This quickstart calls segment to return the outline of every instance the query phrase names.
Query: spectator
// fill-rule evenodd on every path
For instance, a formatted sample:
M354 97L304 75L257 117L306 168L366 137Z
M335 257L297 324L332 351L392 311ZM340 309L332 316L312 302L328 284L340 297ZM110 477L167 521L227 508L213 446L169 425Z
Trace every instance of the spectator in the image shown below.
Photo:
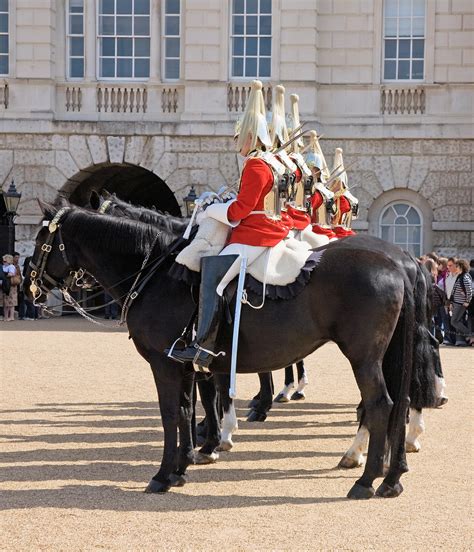
M432 278L433 302L432 306L433 308L433 319L432 321L433 333L439 342L443 343L442 320L440 313L441 308L444 312L444 308L446 301L446 296L443 290L437 285L438 265L432 258L428 258L424 264L431 274Z
M10 285L10 289L8 293L5 292L6 288L2 290L2 296L4 312L4 321L14 321L14 307L17 306L17 285L13 283L15 282L16 270L13 264L13 255L5 254L2 258L3 266L2 264L2 269L5 275L9 280Z
M444 282L444 290L447 298L447 302L445 307L446 317L444 341L444 345L455 345L456 331L451 325L451 316L450 318L451 307L450 298L452 294L453 288L457 278L456 265L457 258L451 257L447 261L447 273Z
M456 329L456 339L455 346L461 346L472 345L473 341L471 337L469 328L466 324L466 313L472 299L472 280L469 274L469 267L467 261L460 259L455 261L454 266L454 274L456 278L449 298L451 305L451 325Z
M18 252L14 252L13 257L13 265L15 266L16 274L17 288L18 308L17 306L18 314L18 320L24 320L25 312L24 294L22 285L23 281L22 272L20 266L20 255Z

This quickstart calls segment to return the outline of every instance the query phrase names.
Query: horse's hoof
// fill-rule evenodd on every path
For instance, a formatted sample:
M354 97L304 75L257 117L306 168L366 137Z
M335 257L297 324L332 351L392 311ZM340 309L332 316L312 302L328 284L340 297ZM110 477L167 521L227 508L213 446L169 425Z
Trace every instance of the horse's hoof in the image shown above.
M305 394L297 391L296 391L291 395L290 399L294 401L303 400L305 400Z
M165 483L152 479L145 490L145 493L158 493L162 494L168 492L171 486L171 485L170 481L165 482Z
M217 451L221 452L221 451L225 452L230 451L233 447L234 446L233 441L229 440L225 441L221 441L219 445L216 447L215 451Z
M195 453L195 464L200 465L211 464L216 463L219 457L219 455L215 450L213 453L207 454L199 452Z
M250 409L254 409L259 404L259 400L254 398L248 403L248 408Z
M448 400L448 398L446 397L440 397L438 400L436 407L436 408L440 408L446 404L447 404Z
M289 400L287 396L281 393L275 397L274 402L279 403L285 403L289 402Z
M183 487L187 482L187 480L186 475L182 474L181 475L173 473L170 476L170 483L172 487Z
M258 411L252 410L247 417L247 422L263 422L266 420L267 416L266 414L257 412Z
M363 465L363 461L355 458L344 455L341 459L338 465L339 468L347 469L351 469L359 467Z
M369 499L373 497L375 493L374 487L365 487L357 483L355 483L347 495L347 498L359 500L360 499Z
M419 452L421 448L420 444L416 441L413 443L406 442L405 447L407 453L415 453Z
M389 498L398 497L403 491L403 487L400 482L396 483L393 487L382 481L382 484L377 488L376 494L378 497Z

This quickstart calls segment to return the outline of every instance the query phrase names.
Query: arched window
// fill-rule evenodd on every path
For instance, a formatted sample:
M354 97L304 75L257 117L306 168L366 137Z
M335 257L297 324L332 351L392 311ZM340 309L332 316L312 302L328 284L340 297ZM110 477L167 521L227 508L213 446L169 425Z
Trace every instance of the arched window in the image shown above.
M380 237L385 240L391 242L412 253L417 257L421 255L422 237L422 218L420 212L414 207L407 203L397 202L389 205L382 211L379 224L380 232Z

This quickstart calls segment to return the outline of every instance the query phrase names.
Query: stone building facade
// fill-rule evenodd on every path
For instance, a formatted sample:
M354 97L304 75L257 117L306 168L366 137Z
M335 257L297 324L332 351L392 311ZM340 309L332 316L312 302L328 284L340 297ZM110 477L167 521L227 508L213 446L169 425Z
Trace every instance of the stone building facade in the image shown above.
M399 230L418 253L432 250L474 258L473 114L474 82L474 4L467 0L407 0L422 11L402 14L406 0L168 0L121 0L125 15L107 13L100 0L0 0L0 182L5 190L13 179L22 196L17 221L17 249L28 254L41 216L36 198L54 202L60 192L80 204L86 204L90 190L105 188L133 201L143 200L177 215L192 184L198 192L234 182L239 176L239 161L233 149L232 132L244 105L248 81L253 77L250 56L238 58L239 40L251 49L253 34L237 28L241 16L250 26L256 16L262 29L270 20L269 55L258 57L265 93L271 108L271 86L281 83L300 97L301 118L323 135L321 145L331 165L335 147L342 147L352 192L361 200L361 213L354 226L359 231L392 238ZM104 77L108 62L126 72L128 60L118 56L121 26L131 4L133 18L148 17L146 77ZM105 59L106 37L115 40L115 57ZM113 36L102 29L102 18L115 17ZM400 30L411 16L411 34L406 38ZM242 58L249 76L236 76ZM82 16L82 27L73 29L72 16ZM423 29L415 37L414 28L422 17ZM392 67L398 67L396 78L386 78ZM408 63L402 49L411 41ZM386 31L393 23L398 30L395 34Z

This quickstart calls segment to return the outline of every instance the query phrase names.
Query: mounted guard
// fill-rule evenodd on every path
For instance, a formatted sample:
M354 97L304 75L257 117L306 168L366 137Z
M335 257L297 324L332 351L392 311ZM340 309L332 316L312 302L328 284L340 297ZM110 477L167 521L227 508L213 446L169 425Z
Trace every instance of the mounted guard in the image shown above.
M332 175L338 175L333 181L330 188L334 193L336 208L336 214L332 217L333 230L338 238L341 238L356 234L351 228L352 218L356 218L358 214L358 201L349 190L348 185L348 178L347 173L344 167L343 156L343 152L342 148L336 148L335 153Z

